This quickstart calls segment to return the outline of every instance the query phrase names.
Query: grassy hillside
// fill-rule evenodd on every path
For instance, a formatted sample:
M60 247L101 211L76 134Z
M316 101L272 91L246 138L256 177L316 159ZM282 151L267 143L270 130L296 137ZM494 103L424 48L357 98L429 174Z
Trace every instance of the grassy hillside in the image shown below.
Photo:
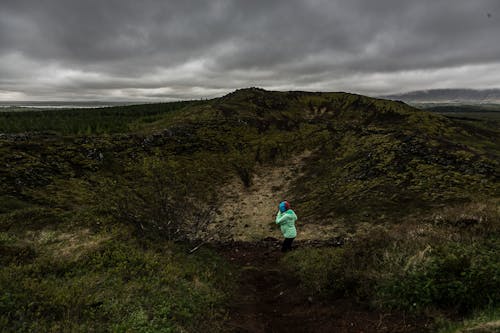
M320 226L335 224L339 231L330 237L348 237L356 240L342 251L310 252L309 248L293 253L301 260L284 260L283 264L307 281L311 276L319 282L311 290L329 290L323 294L354 297L373 306L422 311L429 308L464 313L499 304L498 275L498 262L491 259L498 249L500 126L445 117L399 103L344 93L272 92L254 88L240 90L214 100L74 111L62 110L46 112L0 113L0 239L1 267L0 326L22 331L39 330L89 330L96 326L118 331L195 330L201 325L217 332L224 318L224 304L229 292L220 286L231 286L232 269L208 249L186 256L186 248L209 236L211 219L221 203L220 187L235 177L250 188L254 171L262 166L279 166L306 150L313 152L304 162L302 176L292 180L288 196L303 223ZM464 296L490 281L494 281L479 304ZM332 279L343 282L342 287L331 284ZM441 292L453 289L454 297Z
M370 220L421 212L445 204L466 202L498 195L496 179L498 168L498 130L476 126L417 110L402 104L342 93L275 93L255 89L239 91L216 100L162 108L175 111L166 113L155 122L135 126L136 134L88 136L69 136L26 134L18 136L5 135L2 158L11 167L8 173L2 172L7 192L29 196L26 190L50 183L54 177L70 178L108 172L121 175L128 172L123 162L154 156L191 172L189 176L183 175L184 181L206 182L209 187L223 181L226 175L236 172L248 184L254 166L259 163L273 163L280 160L286 163L286 158L307 148L315 151L303 178L298 180L292 194L304 215L311 221L321 219L325 224L331 218L354 218L358 220ZM143 119L142 115L159 107L147 105L142 112L136 107L129 107L131 114L113 123L127 122L128 116ZM80 111L94 114L85 121L76 122L83 128L94 122L99 124L103 111ZM67 129L60 129L58 123L44 125L44 130L68 134ZM1 115L15 124L16 114ZM120 113L114 113L113 108L105 112L120 119ZM213 173L218 176L203 180L204 174ZM20 124L31 115L20 114ZM13 127L8 125L0 131L11 132ZM58 111L61 119L69 116L63 111ZM125 114L127 107L121 107L119 111Z

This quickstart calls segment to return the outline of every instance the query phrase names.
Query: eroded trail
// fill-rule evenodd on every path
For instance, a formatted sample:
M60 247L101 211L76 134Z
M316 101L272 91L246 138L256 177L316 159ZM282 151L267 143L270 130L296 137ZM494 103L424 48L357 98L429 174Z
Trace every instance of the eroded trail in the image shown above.
M322 300L312 296L300 285L300 281L292 274L286 271L280 263L282 255L279 249L279 241L268 240L258 243L246 243L240 242L225 246L219 249L227 259L240 267L240 273L238 278L239 286L230 305L230 318L227 324L229 332L366 332L426 332L425 322L406 318L402 314L392 313L380 313L358 305L351 299Z

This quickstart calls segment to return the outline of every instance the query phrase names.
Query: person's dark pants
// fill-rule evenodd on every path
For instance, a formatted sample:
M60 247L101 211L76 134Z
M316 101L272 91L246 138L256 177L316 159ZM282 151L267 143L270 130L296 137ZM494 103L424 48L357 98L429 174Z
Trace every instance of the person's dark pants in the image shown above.
M292 243L294 240L294 238L285 238L283 242L282 249L282 250L280 251L285 252L292 250Z

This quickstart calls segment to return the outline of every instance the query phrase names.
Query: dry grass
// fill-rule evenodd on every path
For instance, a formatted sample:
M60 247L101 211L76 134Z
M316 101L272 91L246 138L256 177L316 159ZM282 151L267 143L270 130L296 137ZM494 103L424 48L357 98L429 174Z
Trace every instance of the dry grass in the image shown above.
M452 206L446 207L434 213L431 218L432 222L438 225L457 227L460 229L467 229L475 233L485 234L490 233L496 233L500 232L500 207L499 200L492 199L488 201L473 202L458 206Z
M83 254L91 252L98 248L101 243L112 238L108 235L92 233L88 228L75 228L70 232L61 231L49 229L44 229L36 231L28 231L25 235L23 241L33 245L37 252L46 254L54 258L66 260L78 260Z
M496 321L489 322L487 323L483 323L473 327L467 328L456 333L495 333L500 332L500 320L496 320Z

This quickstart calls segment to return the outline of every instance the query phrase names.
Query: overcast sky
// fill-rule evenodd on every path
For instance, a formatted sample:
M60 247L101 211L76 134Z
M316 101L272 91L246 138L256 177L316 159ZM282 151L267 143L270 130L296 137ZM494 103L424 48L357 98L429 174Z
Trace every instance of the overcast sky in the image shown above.
M0 100L169 100L220 96L235 89L254 86L277 90L345 91L374 95L433 88L500 88L500 0L238 0L175 1L103 0L0 0Z

